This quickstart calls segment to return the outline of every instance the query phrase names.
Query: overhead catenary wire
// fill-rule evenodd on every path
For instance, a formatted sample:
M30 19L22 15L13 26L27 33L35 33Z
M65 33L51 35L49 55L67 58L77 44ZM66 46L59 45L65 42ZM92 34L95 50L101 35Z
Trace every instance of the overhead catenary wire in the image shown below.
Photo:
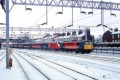
M25 24L31 12L29 12L25 18L24 17L23 21L21 21L22 26L24 24Z
M88 18L92 17L101 13L102 12L100 12L95 14L82 18L80 18L76 20L75 19L74 17L74 23ZM64 23L67 24L65 23L69 24L71 19L70 19L68 20L67 20L63 22L61 22L61 23L56 25L56 26L62 24ZM78 18L80 16L75 16ZM105 11L104 10L104 12L105 12ZM62 26L63 25L61 25L61 26Z
M93 15L84 18L86 18L78 19L78 20L74 20L74 22L77 22L81 20L83 20L98 14L93 14ZM35 21L35 23L33 25L36 24L39 20L45 16L45 14ZM68 23L70 23L69 21ZM16 1L16 0L15 0ZM14 5L13 6L14 6ZM52 7L53 8L53 7ZM50 10L51 10L51 9ZM99 14L99 13L98 13Z
M46 12L36 20L32 25L33 26L41 19L46 15ZM48 12L52 10L53 8L52 6L48 11Z
M120 26L120 22L114 22L116 23L112 23L106 24L110 26L111 24L111 26L117 24L119 24Z

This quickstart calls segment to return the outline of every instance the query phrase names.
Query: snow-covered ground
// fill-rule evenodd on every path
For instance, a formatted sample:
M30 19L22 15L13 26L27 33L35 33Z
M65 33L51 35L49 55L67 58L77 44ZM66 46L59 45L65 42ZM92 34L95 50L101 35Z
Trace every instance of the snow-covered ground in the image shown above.
M13 49L13 53L12 57L13 61L13 65L11 69L6 69L6 61L4 57L3 59L1 58L5 56L5 50L0 50L0 59L2 59L0 62L0 80L119 80L120 78L120 63L114 63L105 61L101 61L88 58L81 57L81 55L79 54L64 52L46 51L36 50L18 49ZM114 56L114 58L119 58L119 56ZM89 54L92 55L92 54L96 55L98 54L93 53ZM108 56L111 57L113 56ZM36 56L33 56L34 55Z

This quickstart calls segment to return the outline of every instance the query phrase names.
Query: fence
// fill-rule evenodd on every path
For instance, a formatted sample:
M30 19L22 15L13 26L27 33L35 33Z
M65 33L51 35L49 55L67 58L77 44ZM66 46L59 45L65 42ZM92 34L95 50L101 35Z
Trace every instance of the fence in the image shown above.
M120 54L120 47L94 47L94 51L96 52L107 53Z

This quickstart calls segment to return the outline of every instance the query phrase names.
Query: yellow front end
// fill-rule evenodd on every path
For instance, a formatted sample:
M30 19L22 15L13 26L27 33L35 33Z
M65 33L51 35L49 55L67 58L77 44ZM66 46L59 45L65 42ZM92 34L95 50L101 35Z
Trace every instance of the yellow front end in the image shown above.
M89 49L90 51L93 50L93 44L85 44L84 46L84 50L88 51Z

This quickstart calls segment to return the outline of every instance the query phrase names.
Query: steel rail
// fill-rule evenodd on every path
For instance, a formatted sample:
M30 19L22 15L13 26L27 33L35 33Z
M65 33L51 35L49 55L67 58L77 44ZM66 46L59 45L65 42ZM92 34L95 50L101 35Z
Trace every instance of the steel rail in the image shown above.
M26 72L21 64L14 54L12 54L20 66L25 75L27 79L27 80L31 80Z
M16 54L18 55L27 62L38 71L43 75L46 79L51 80L49 77L44 74L41 70L36 67L26 59L17 53Z
M36 60L52 68L64 74L65 75L69 76L70 77L75 80L77 80L77 79L73 77L68 74L66 74L66 73L61 71L58 69L56 69L56 68L49 65L33 57L27 54L24 54L23 52L23 54Z
M90 78L94 80L100 80L98 79L93 77L83 73L77 71L63 65L57 63L43 58L39 56L34 55L29 53L31 55L39 58L49 62L57 65L67 69L77 73L85 76ZM24 54L24 53L23 52L23 54Z

